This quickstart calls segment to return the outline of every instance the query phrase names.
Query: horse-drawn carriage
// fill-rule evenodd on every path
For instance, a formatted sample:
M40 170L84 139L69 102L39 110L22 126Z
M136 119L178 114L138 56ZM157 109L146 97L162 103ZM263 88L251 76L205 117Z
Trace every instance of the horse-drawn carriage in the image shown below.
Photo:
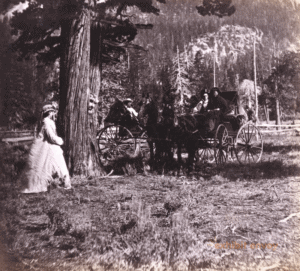
M202 161L215 162L218 164L224 164L228 159L233 160L236 158L240 164L247 164L259 162L262 156L263 148L263 142L261 133L251 118L251 114L247 113L241 105L239 99L237 92L232 91L230 92L223 92L219 94L228 101L230 101L233 106L233 111L231 114L223 116L214 128L208 133L204 137L200 135L199 140L198 149L196 153L196 159Z
M185 147L192 160L187 160L192 164L195 159L199 161L215 162L218 164L224 164L229 158L232 160L236 158L240 164L256 163L260 161L263 150L263 143L261 134L255 123L250 120L240 104L237 92L224 92L219 94L233 105L233 110L232 114L223 116L214 124L214 128L206 131L199 118L203 121L213 114L205 116L197 115L173 116L168 115L168 117L162 115L162 119L167 118L171 119L159 122L157 120L157 113L154 106L149 111L145 110L143 115L149 122L142 125L138 120L133 120L127 115L126 109L121 101L117 100L111 109L106 120L111 123L100 130L97 136L99 146L101 162L105 164L108 161L123 155L132 155L137 151L137 147L145 153L149 152L153 152L153 144L157 153L161 147L169 147L173 149L178 149L178 160L181 160L181 147ZM186 122L195 123L189 130ZM165 133L160 131L165 129ZM166 108L170 111L170 107Z
M117 158L122 157L126 155L132 155L136 152L137 146L142 147L142 152L148 151L147 144L147 137L146 132L140 124L137 119L132 119L123 102L118 99L116 99L115 103L111 107L108 115L105 120L105 127L98 131L97 137L99 149L99 155L101 163L104 165L108 162Z

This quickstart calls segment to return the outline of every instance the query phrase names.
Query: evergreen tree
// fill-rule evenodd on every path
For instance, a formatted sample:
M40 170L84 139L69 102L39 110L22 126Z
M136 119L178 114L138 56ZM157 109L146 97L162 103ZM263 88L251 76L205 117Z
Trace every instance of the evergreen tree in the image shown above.
M96 113L89 117L87 109L91 90L96 91L101 75L101 65L106 59L111 60L110 51L120 52L125 44L133 40L137 32L137 28L145 27L145 25L131 23L126 12L134 7L138 8L140 12L158 14L159 10L152 5L152 0L135 0L131 1L119 0L108 0L104 2L99 2L91 0L37 0L30 2L28 9L13 18L12 25L19 36L15 46L21 50L23 56L33 53L39 53L40 58L51 62L60 57L60 101L58 130L65 140L65 151L66 161L71 174L98 175L103 173L99 168L97 156L96 131L96 125L93 120ZM106 25L104 33L100 32L101 37L99 46L100 54L95 55L91 49L91 32L95 29L103 30L102 25ZM91 71L98 78L91 77ZM94 23L101 26L93 28ZM165 0L156 0L162 4ZM99 93L91 93L97 97ZM222 4L219 11L223 12ZM92 69L100 69L95 71Z
M285 52L278 61L278 64L274 67L273 67L271 75L266 79L265 83L268 87L268 88L265 94L269 100L274 101L273 106L275 103L276 124L280 125L281 121L282 110L281 109L282 107L289 112L294 111L296 106L295 102L297 98L297 92L295 87L297 83L297 76L300 71L300 52L296 53L292 52Z
M113 55L123 51L124 45L135 37L137 28L144 25L135 25L130 22L124 13L129 8L135 6L143 12L158 14L158 10L152 5L152 1L133 1L129 3L121 0L117 1L112 0L100 3L90 0L56 1L41 0L30 3L29 8L22 13L15 16L11 22L16 32L20 32L20 36L14 45L19 49L24 57L31 53L38 53L39 60L53 61L60 56L60 104L58 124L59 131L65 140L65 149L66 161L70 170L71 174L98 175L103 173L97 160L96 127L95 118L96 112L89 116L87 110L90 94L98 96L98 93L91 93L91 91L98 91L101 73L101 63L113 59ZM95 35L103 35L98 39L91 39L91 31ZM104 46L97 46L100 42ZM102 27L103 23L107 27ZM101 50L99 55L97 50Z
M186 66L184 55L183 55L179 53L179 49L177 46L177 53L173 60L173 70L171 80L172 86L176 91L179 100L177 104L179 107L183 106L184 102L184 95L190 95L189 84L190 86L189 77L188 79L187 64Z

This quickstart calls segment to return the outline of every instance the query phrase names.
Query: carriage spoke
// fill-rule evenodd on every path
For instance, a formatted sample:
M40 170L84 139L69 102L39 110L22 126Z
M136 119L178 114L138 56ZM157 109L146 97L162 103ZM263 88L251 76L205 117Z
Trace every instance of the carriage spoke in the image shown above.
M255 128L256 127L252 126L251 134L249 136L249 142L251 142L252 137L255 132L255 130L254 132ZM248 125L248 129L249 131L249 127Z
M121 126L115 125L114 125L103 128L98 138L98 142L100 154L100 158L101 162L105 164L109 161L126 154L134 152L136 146L135 141L131 133L127 128Z
M213 149L208 142L203 148L199 149L197 153L197 158L202 162L206 162L210 163L214 162L215 158L214 157L214 153Z
M228 139L228 132L226 128L222 123L221 125L219 125L216 131L215 136L214 149L214 153L215 159L217 164L223 164L226 162L228 154L228 144L229 146Z
M236 137L235 145L234 145L236 156L238 160L241 164L254 162L255 163L259 162L261 158L263 149L263 144L261 135L257 127L250 123L246 123L240 128ZM242 143L241 140L244 141L245 144ZM242 139L246 138L246 140Z

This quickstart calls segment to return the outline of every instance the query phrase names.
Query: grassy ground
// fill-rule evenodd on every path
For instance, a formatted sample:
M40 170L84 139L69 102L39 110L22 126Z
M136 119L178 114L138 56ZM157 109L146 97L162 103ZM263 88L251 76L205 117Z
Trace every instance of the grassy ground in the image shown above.
M212 165L198 165L199 171L190 177L180 176L146 174L125 177L84 179L76 177L72 179L73 189L68 191L52 186L49 192L35 195L21 195L16 192L15 185L17 177L24 164L29 147L1 147L0 217L2 252L0 270L152 270L299 270L300 266L298 258L300 247L299 217L294 216L284 222L280 222L291 214L300 212L300 144L300 137L282 135L265 138L264 152L262 162L252 166L242 166L232 162L223 167Z

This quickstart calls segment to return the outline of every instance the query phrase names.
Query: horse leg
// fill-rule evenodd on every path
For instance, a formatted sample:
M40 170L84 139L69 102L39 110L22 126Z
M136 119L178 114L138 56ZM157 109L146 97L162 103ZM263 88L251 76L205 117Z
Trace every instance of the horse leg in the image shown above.
M198 149L198 139L196 135L192 135L188 137L187 136L186 146L188 154L187 165L188 174L193 171L193 169L195 157L196 150Z
M160 169L159 168L161 157L161 155L163 150L162 149L163 146L162 146L161 142L157 141L155 141L155 146L156 148L154 156L154 169L156 170Z
M152 171L155 169L153 168L154 162L154 152L153 143L154 145L153 141L149 140L148 143L150 150L150 159L149 161L150 171Z
M182 145L181 143L177 142L177 153L178 169L178 176L180 173L180 169L182 165L182 159L181 155Z
M164 158L166 159L164 159L165 165L165 169L166 171L164 172L168 172L171 168L171 165L173 160L172 143L169 141L167 141L164 148L165 148Z
M188 155L187 164L188 174L192 172L193 170L193 165L195 157L195 149L193 148L189 149L188 150Z

